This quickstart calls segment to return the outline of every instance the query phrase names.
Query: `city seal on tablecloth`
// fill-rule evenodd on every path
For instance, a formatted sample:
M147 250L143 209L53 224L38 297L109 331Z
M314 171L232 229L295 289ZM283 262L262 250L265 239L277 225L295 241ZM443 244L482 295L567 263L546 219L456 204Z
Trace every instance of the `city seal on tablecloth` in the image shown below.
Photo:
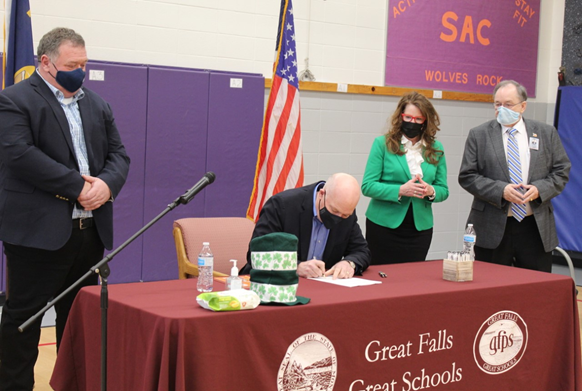
M526 351L528 339L528 330L526 324L518 313L511 311L500 311L489 317L481 326L475 338L473 349L474 357L476 363L482 371L489 374L496 375L506 372L518 364Z
M309 333L301 336L294 341L289 347L280 366L277 379L278 391L332 391L337 377L337 360L336 351L333 345L329 339L323 335L318 333Z

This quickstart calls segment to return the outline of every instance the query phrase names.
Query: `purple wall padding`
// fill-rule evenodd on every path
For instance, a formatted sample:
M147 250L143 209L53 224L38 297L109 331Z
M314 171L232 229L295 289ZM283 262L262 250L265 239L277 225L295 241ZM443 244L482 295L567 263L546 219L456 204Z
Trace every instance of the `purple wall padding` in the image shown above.
M173 220L186 217L201 217L244 216L252 189L264 107L264 79L261 75L91 61L87 66L88 74L85 85L103 97L111 106L123 141L131 160L130 171L127 182L114 203L114 216L115 248L123 243L199 180L208 171L216 172L216 180L186 205L180 205L168 214L120 253L111 262L110 283L177 279L177 262L172 230ZM89 80L90 70L104 70L104 81ZM0 292L5 288L4 259L2 254L0 268ZM230 88L231 78L242 79L242 88Z
M131 161L129 174L126 183L114 203L114 249L122 244L143 226L145 152L146 134L148 66L115 64L93 61L87 65L88 76L85 82L86 86L96 92L108 102L112 108L117 126ZM111 274L109 278L110 283L132 282L139 281L142 275L142 247L143 237L139 237L121 252L110 262ZM97 70L104 71L105 81L100 81L89 80L90 70Z
M557 232L559 240L559 246L565 250L582 252L582 227L579 223L580 214L582 203L580 195L582 191L582 157L580 150L582 143L580 139L580 125L582 121L582 86L565 86L559 88L559 110L557 114L558 133L572 164L568 182L563 192L552 200Z
M148 117L145 174L144 221L145 224L160 213L173 201L196 183L206 172L206 138L208 117L209 72L157 67L150 67L148 87ZM172 225L174 220L185 217L204 217L204 203L205 191L201 191L189 204L179 206L144 233L143 252L143 267L142 280L147 281L177 278L178 272L175 247L172 232Z
M211 71L210 78L207 155L207 169L216 173L216 181L206 189L205 210L205 217L245 217L252 190L261 131L264 100L264 78L260 76L245 75ZM230 88L231 79L242 79L242 88Z

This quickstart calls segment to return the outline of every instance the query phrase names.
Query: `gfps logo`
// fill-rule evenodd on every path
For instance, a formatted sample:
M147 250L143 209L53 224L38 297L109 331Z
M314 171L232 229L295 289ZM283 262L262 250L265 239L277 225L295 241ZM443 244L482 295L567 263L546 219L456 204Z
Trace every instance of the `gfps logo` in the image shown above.
M527 347L528 335L527 325L524 321L517 313L510 311L500 311L489 318L483 323L476 336L474 343L474 357L475 361L481 370L489 374L500 374L509 370L518 363L523 356Z

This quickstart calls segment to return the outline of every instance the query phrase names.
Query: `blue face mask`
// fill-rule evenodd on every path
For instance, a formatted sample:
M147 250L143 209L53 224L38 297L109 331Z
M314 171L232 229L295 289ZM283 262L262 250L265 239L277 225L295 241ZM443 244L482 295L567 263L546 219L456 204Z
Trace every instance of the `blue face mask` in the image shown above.
M85 72L82 68L78 68L72 71L59 71L53 63L57 72L55 79L59 85L60 85L66 90L72 93L74 93L81 88L85 78Z
M498 111L497 120L501 125L508 126L512 125L518 122L520 117L520 113L507 108L503 106L501 106L496 110Z

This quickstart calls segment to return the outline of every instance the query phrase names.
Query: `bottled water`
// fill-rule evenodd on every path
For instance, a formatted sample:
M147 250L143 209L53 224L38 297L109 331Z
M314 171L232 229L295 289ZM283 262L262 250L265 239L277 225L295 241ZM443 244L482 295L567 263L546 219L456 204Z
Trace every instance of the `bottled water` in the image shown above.
M463 250L464 252L468 252L470 254L471 260L474 260L475 258L474 250L474 246L476 242L476 233L473 224L468 224L463 237L464 246Z
M213 289L213 262L214 258L208 242L203 242L203 246L198 256L198 267L199 273L197 285L197 290L200 292L211 292Z

